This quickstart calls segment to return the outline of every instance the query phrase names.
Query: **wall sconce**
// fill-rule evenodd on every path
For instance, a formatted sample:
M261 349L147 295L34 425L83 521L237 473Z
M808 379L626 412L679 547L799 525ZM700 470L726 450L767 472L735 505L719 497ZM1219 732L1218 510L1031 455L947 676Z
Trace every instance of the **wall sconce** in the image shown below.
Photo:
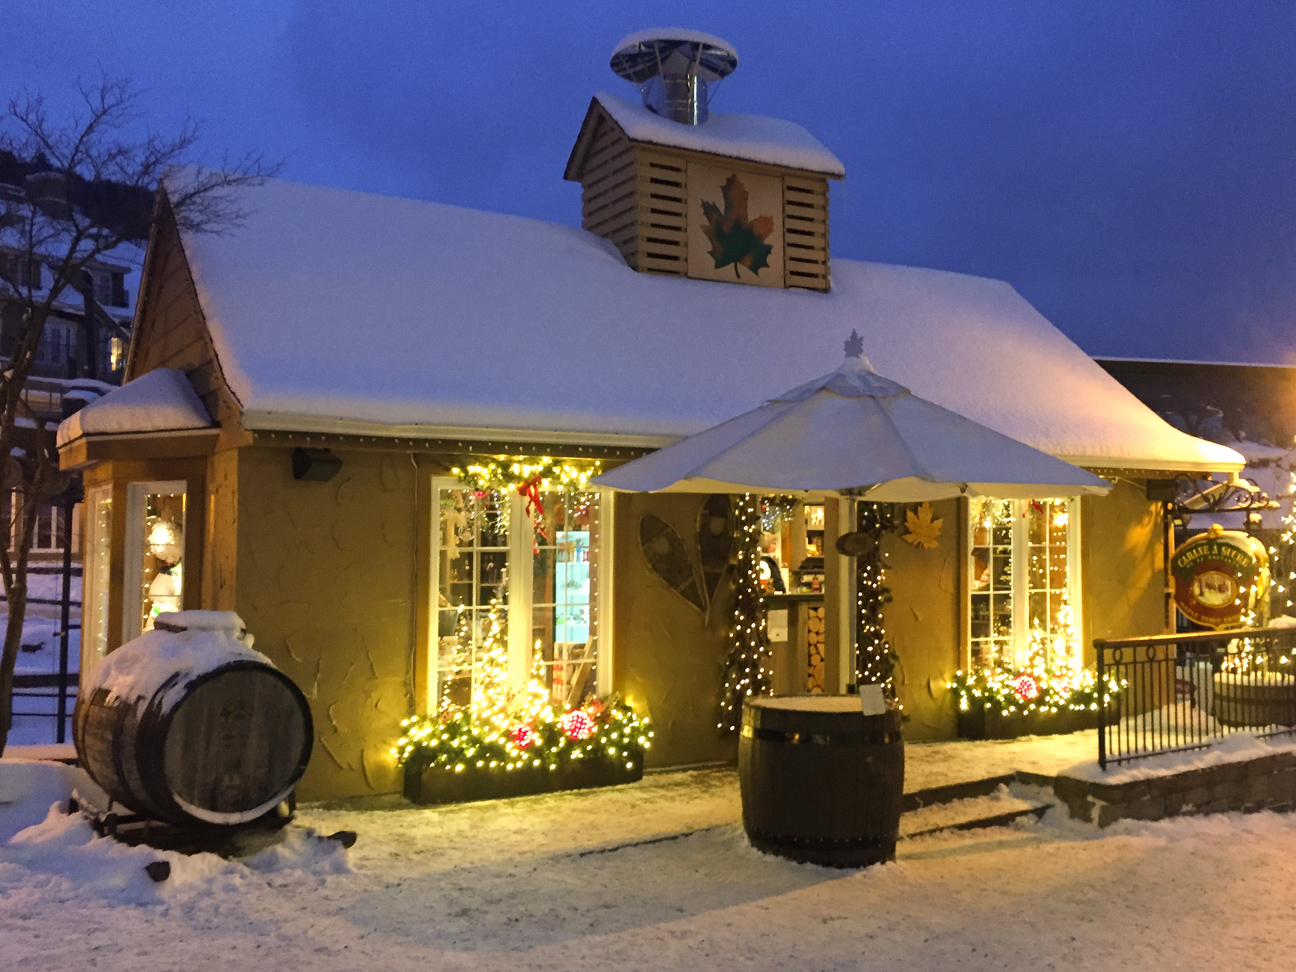
M326 482L332 479L342 467L342 461L327 449L314 449L297 447L292 452L292 471L294 480L313 482Z

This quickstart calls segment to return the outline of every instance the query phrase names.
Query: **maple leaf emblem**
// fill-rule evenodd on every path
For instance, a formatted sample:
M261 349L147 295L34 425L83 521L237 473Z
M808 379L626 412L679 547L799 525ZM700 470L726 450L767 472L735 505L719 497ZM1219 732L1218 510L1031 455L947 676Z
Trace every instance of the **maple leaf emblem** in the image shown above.
M922 503L916 512L906 510L906 526L909 532L901 538L910 544L927 549L938 548L943 519L933 519L933 507L928 503Z
M763 268L768 268L773 246L764 242L774 229L774 219L770 216L760 216L753 219L748 219L748 192L736 174L732 174L721 187L724 204L723 211L712 202L703 201L701 205L706 224L702 229L711 244L710 252L716 269L733 264L736 277L740 277L739 266L745 267L755 275Z

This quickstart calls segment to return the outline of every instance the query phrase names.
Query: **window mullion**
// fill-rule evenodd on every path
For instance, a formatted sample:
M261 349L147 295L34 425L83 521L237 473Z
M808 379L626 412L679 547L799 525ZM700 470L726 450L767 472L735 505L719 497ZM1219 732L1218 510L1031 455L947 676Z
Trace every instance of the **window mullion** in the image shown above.
M1030 580L1029 561L1029 500L1014 500L1013 505L1012 556L1011 566L1012 589L1011 595L1014 662L1017 668L1024 667L1027 657L1030 631L1029 616L1029 584Z
M534 531L530 515L526 512L526 499L515 490L510 490L507 500L510 504L508 609L509 683L515 689L523 687L527 681L533 610L533 553Z

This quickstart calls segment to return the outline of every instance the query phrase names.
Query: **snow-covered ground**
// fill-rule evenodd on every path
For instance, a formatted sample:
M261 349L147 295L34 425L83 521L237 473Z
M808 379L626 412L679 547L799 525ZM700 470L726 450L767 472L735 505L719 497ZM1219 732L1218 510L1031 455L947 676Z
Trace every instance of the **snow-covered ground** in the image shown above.
M632 786L439 808L305 809L300 828L358 830L360 840L349 853L308 839L295 824L293 842L247 865L201 856L177 863L171 880L156 886L142 876L142 863L168 855L95 840L77 819L56 816L0 848L0 968L9 969L230 969L406 970L763 969L850 970L1133 969L1288 970L1296 940L1296 815L1221 816L1093 829L1049 813L1041 823L901 841L897 862L860 871L839 871L795 864L753 852L742 835L736 777L730 770L653 775ZM58 791L64 769L22 783L28 808ZM1017 762L1003 746L970 744L967 761L987 765Z

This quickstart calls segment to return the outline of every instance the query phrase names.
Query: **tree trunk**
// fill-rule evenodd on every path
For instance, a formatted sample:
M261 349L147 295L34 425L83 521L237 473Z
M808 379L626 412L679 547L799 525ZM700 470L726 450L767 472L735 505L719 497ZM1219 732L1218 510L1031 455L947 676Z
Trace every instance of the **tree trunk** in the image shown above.
M28 562L39 511L39 497L46 478L45 462L38 462L34 485L22 504L21 515L17 523L18 528L13 559L5 558L6 564L13 573L5 579L8 614L3 650L0 656L0 752L1 757L7 745L12 722L14 678L18 654L20 650L28 598ZM0 543L8 544L12 537L12 531L9 537L0 538Z
M0 756L4 752L12 722L12 710L14 675L22 637L27 598L27 579L24 571L7 593L9 610L4 639L3 652L0 656Z

